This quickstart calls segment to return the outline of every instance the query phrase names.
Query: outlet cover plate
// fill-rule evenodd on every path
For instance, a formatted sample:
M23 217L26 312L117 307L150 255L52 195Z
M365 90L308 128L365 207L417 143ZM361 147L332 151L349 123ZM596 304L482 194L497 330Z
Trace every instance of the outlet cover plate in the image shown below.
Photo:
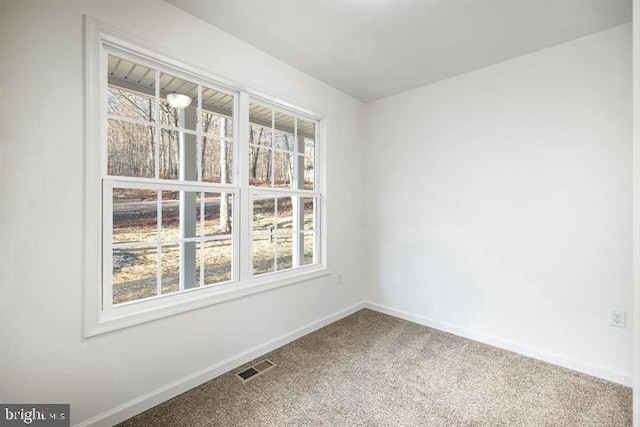
M626 328L626 312L625 310L621 310L611 309L609 315L610 326L612 326L622 328Z

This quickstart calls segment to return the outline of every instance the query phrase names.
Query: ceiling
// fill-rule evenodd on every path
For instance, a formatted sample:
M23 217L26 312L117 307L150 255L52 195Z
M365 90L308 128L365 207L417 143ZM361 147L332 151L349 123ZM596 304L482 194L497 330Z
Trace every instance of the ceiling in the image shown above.
M172 4L197 17L362 101L367 102L477 69L631 21L631 0L426 0L422 1L384 0L314 0L310 1L244 0L231 1L201 0L167 0Z

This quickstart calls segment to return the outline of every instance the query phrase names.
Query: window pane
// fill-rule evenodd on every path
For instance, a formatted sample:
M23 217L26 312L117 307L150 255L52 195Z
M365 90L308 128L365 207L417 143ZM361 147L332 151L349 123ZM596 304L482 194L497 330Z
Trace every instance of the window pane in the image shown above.
M303 219L304 227L303 225L304 230L315 230L315 198L303 198L304 204L304 212L303 216L304 220Z
M181 238L189 238L196 237L196 232L199 228L200 206L199 192L175 191L162 191L162 240L173 240ZM181 219L180 212L181 198L183 201L184 211L182 221L183 221L182 228L180 222Z
M162 129L161 133L160 154L160 179L180 179L194 181L198 180L198 152L197 137L190 133Z
M155 296L157 292L157 246L153 246L119 249L113 249L113 274L112 278L113 296L113 304L118 304L150 297Z
M275 135L274 142L277 148L292 150L294 149L293 142L293 138L295 130L295 118L282 112L276 111L275 114L275 120L274 125Z
M126 242L139 242L152 241L157 238L157 192L152 190L113 188L113 243Z
M313 148L315 144L315 124L314 122L298 118L297 123L297 133L298 137L304 139L304 145L305 149L308 147ZM298 152L303 153L302 150Z
M296 154L292 154L291 158L294 162L291 170L293 174L292 179L293 177L292 187L296 189L304 189L304 156Z
M271 147L271 129L269 128L257 125L254 123L250 123L249 128L249 144L263 146Z
M153 112L155 102L153 96L147 96L126 90L117 86L109 86L107 95L108 113L131 118L152 122L154 121Z
M277 269L278 271L292 268L293 262L293 237L292 233L282 233L282 232L278 234L277 245Z
M251 143L263 143L270 146L271 144L271 130L273 126L273 111L271 108L252 102L250 102L249 111L250 132L252 127L262 127L262 129L253 129L257 130L257 134L253 135L254 141ZM251 131L250 133L250 143L251 141Z
M232 142L212 137L203 137L201 148L202 170L202 181L220 183L232 183L233 171L233 146Z
M224 240L204 242L203 250L204 262L204 285L211 285L231 280L232 272L232 241L230 240ZM200 274L200 265L198 265L198 274Z
M291 230L293 227L294 218L293 216L292 199L294 200L298 198L286 197L277 197L277 222L276 226L278 230L285 229Z
M221 235L232 233L232 209L233 205L232 194L228 193L204 193L204 223L201 223L201 219L199 214L201 197L198 195L198 218L196 227L196 231L198 236L202 234L201 229L204 233L204 236Z
M182 149L184 157L183 163L181 165L181 178L185 180L196 181L198 180L198 139L196 136L182 132L180 135L184 139L179 142L185 145Z
M256 146L250 146L250 184L254 186L262 186L271 187L271 177L273 172L272 161L272 154L271 150L264 147Z
M160 77L161 100L160 107L160 112L161 124L195 131L197 122L196 110L198 103L198 93L196 84L168 74L162 73Z
M274 132L274 148L285 151L292 151L295 147L295 143L293 135L276 130Z
M179 141L179 132L163 129L161 130L160 151L160 162L159 177L162 179L178 179L179 177L180 160Z
M210 135L217 138L223 138L228 137L227 133L228 129L226 126L226 122L232 120L225 117L203 109L201 114L202 120L202 132Z
M183 283L180 283L184 289L189 289L201 286L199 273L200 257L200 243L190 241L180 243L180 253Z
M275 112L275 127L273 132L274 138L274 147L281 150L291 151L295 149L294 133L295 131L294 127L295 121L294 117L285 114L281 112Z
M310 138L306 137L304 139L304 160L303 165L304 171L303 176L304 184L303 189L314 189L315 154L315 143L313 137ZM306 122L302 121L303 125L307 127L311 133L311 131L315 132L315 124L311 122ZM307 125L304 123L310 123Z
M292 177L293 173L292 155L283 152L275 151L274 156L274 186L276 187L291 188Z
M234 121L232 117L227 118L227 119L225 123L226 133L226 137L228 138L232 138L234 133Z
M167 245L162 247L161 269L162 273L162 286L161 290L162 294L167 294L179 291L180 269L180 245Z
M233 138L233 121L231 117L223 116L203 109L201 114L202 120L202 132L216 138Z
M275 238L273 234L254 234L252 251L253 255L253 274L257 275L275 271Z
M180 238L179 216L180 218L179 209L179 191L162 191L162 240L172 240Z
M314 146L312 145L306 145L305 143L304 150L304 154L307 158L308 157L313 160L314 156Z
M275 226L275 198L271 196L254 196L253 203L253 233L272 234Z
M314 190L315 171L314 162L312 157L305 156L304 161L304 189Z
M181 238L189 238L196 237L196 232L200 214L200 198L201 194L200 192L180 191L181 202L183 205L183 210L181 218L180 216L181 226Z
M110 119L107 124L108 148L108 174L112 175L133 177L152 178L155 176L154 135L154 128L151 126L131 123L114 119Z
M233 137L233 116L234 96L206 87L202 87L202 131L206 133L210 133L215 135L229 138Z
M152 122L155 103L155 70L140 64L135 63L109 54L108 59L108 78L107 111L111 114Z
M305 232L304 235L303 254L302 265L309 265L314 263L315 233L309 233Z

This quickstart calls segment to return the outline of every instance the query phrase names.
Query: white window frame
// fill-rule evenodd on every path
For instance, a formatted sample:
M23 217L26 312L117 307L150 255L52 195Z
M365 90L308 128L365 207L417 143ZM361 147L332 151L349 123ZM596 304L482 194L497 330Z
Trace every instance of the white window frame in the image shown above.
M326 211L326 196L324 190L323 120L318 115L247 89L242 85L210 74L184 60L178 61L160 53L156 46L151 50L149 42L139 40L95 19L86 17L86 52L85 73L86 89L85 182L85 230L84 337L90 337L183 312L328 275L326 264L326 230L324 226ZM200 182L155 180L106 176L106 120L107 54L126 58L194 82L235 96L233 150L234 167L232 184L206 184L206 190ZM233 194L233 245L232 280L224 283L182 291L112 306L111 301L111 286L103 281L103 271L111 273L112 253L109 239L104 239L107 230L111 231L111 202L109 189L116 185L166 190L185 189L189 191L225 192ZM251 196L256 189L249 187L248 160L249 156L248 129L250 99L269 105L287 113L316 123L316 135L314 155L314 189L312 193L318 200L315 212L314 264L253 277L252 265L252 219ZM288 189L287 194L296 193L310 198L310 191Z
M312 267L321 258L322 248L322 241L320 237L322 226L322 217L321 213L322 201L322 194L320 190L322 182L319 172L315 170L318 156L315 152L318 145L317 143L314 147L314 177L312 190L291 188L273 187L261 187L248 185L249 201L248 209L251 215L253 211L253 204L254 196L258 195L280 197L289 197L312 198L319 201L314 204L314 225L313 229L314 239L314 264L307 266L292 266L297 271ZM319 121L308 116L274 103L266 99L250 95L250 101L272 109L272 121L271 128L275 130L275 113L283 113L295 119L294 133L294 142L297 138L297 120L303 120L312 121L316 124L315 129L314 141L319 141L320 127ZM273 163L275 154L277 152L304 158L304 153L300 153L295 149L290 153L271 146L270 149ZM275 257L276 271L261 274L253 277L265 277L282 274L288 270L277 270L277 257ZM247 239L244 243L248 248L253 248L254 231L251 226ZM295 175L298 170L299 164L297 160L293 170ZM304 234L304 229L291 234ZM248 169L246 166L247 174L246 182L248 183ZM252 269L252 258L248 269ZM272 185L275 178L275 173L272 177ZM292 185L295 181L295 177L292 177ZM276 246L278 238L276 230Z

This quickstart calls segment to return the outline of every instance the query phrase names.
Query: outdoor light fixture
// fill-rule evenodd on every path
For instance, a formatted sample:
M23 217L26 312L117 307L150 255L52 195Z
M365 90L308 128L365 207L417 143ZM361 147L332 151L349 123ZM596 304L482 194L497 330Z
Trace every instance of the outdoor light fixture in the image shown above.
M186 95L182 94L175 93L167 94L166 99L169 105L174 108L179 109L183 109L189 106L192 102L192 98Z

